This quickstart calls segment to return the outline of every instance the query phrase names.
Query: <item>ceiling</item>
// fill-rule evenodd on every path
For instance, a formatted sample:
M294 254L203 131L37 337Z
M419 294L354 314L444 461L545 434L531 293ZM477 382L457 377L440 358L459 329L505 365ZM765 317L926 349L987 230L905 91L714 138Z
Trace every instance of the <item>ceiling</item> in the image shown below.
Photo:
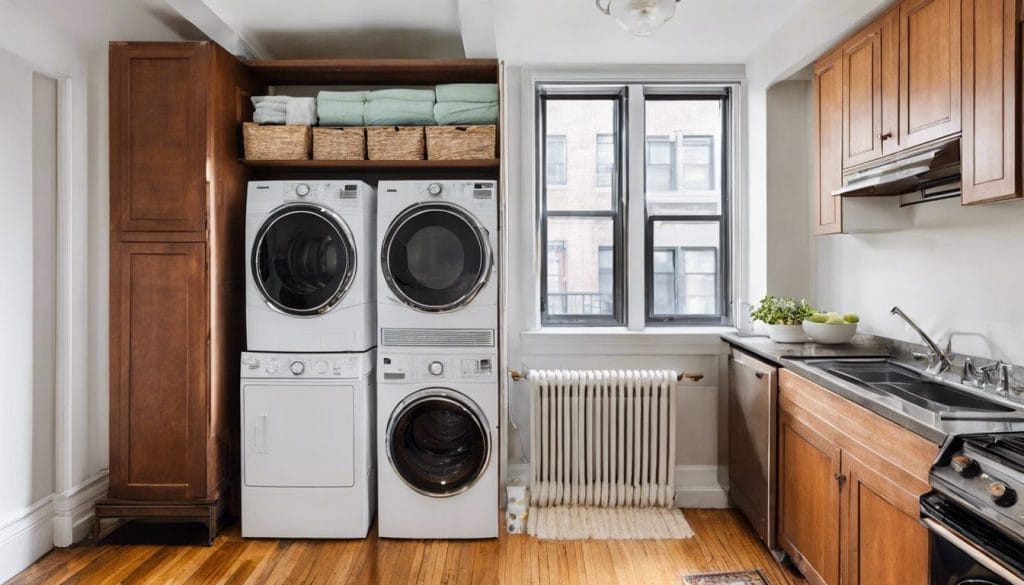
M204 39L203 33L169 6L165 0L0 0L9 3L26 12L38 15L72 37L83 42L104 44L113 40L145 40L149 41L194 40Z

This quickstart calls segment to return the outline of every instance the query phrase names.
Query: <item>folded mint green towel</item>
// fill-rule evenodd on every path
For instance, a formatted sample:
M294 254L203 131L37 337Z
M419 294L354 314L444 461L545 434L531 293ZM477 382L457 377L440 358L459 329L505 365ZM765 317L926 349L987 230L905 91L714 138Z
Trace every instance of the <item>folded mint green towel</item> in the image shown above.
M365 104L364 115L364 121L366 125L392 126L411 125L419 126L435 124L434 115L434 102L421 102L386 99L369 101Z
M435 102L435 93L433 89L389 89L370 91L367 97L367 101L392 100L400 100L414 102Z
M364 110L365 106L364 102L346 101L322 100L318 99L317 106L317 112L320 126L364 126Z
M350 102L357 102L361 103L366 101L369 91L320 91L317 95L318 102L327 101Z
M493 125L498 123L498 103L449 102L440 102L434 105L434 117L438 125Z
M485 103L497 103L499 99L498 84L480 83L461 83L459 84L450 84L438 85L435 89L437 102L462 102Z

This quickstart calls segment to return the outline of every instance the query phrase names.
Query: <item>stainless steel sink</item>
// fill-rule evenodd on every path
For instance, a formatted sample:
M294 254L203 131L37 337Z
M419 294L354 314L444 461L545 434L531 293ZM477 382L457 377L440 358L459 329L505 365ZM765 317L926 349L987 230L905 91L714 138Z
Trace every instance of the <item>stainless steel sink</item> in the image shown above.
M961 412L980 413L1011 413L1018 410L1012 407L959 388L951 384L928 377L891 359L878 358L874 359L849 359L813 360L805 363L825 372L851 382L874 393L898 398L932 412L941 414Z

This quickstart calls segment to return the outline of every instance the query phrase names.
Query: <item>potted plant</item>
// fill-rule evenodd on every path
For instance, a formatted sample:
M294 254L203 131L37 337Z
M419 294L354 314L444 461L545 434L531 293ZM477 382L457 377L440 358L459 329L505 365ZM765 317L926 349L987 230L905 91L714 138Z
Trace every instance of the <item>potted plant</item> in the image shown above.
M804 320L817 312L804 298L798 301L793 298L779 298L767 294L751 311L750 315L753 320L765 323L769 329L769 336L772 341L783 343L794 343L805 342L807 338L802 325Z

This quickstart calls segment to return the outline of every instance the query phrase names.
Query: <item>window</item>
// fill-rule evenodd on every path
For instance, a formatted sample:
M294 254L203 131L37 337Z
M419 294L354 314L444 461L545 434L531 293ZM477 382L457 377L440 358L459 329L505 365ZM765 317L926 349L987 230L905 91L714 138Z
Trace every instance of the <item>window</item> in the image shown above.
M566 136L562 135L549 135L546 139L546 185L561 186L567 184L567 147Z
M595 184L599 187L610 187L612 183L612 178L615 171L615 158L614 137L610 134L598 134L596 138L596 167Z
M646 183L648 191L676 191L676 143L670 136L648 136L646 140Z
M714 190L714 136L683 136L683 185L685 190Z
M729 244L727 160L731 86L678 87L604 83L600 85L539 84L537 89L538 173L538 222L544 254L541 259L540 314L542 325L627 325L626 314L645 315L644 325L729 324ZM625 281L629 264L639 265L644 278ZM640 156L628 156L629 144L643 149ZM626 253L625 241L635 242Z

